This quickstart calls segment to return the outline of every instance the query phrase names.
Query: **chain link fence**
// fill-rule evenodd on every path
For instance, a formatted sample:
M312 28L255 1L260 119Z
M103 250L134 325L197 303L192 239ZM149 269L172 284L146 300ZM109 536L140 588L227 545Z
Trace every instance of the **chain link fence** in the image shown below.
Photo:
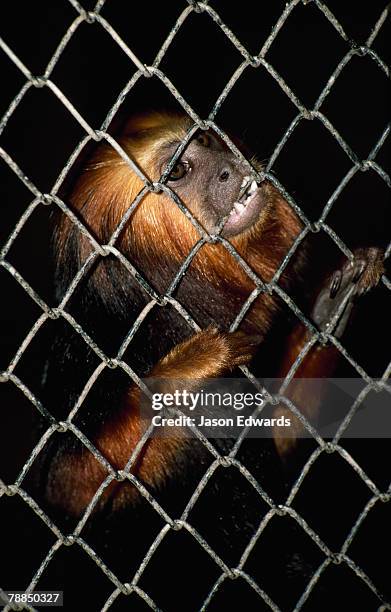
M12 151L0 148L2 159L31 193L31 201L0 250L0 265L37 305L41 312L0 377L1 383L16 386L47 422L46 430L11 485L0 480L0 504L8 504L7 496L19 496L54 535L55 541L43 558L37 559L37 568L29 583L20 587L32 592L61 548L67 546L79 547L96 565L112 584L112 591L101 610L110 610L120 596L137 595L150 609L159 610L159 605L140 585L142 576L169 533L183 530L206 552L218 569L219 576L206 596L201 609L208 609L226 582L235 579L246 582L267 608L276 611L280 609L262 584L246 570L248 559L267 526L277 517L291 517L322 553L322 560L295 605L294 610L306 609L314 589L330 565L342 565L370 590L376 598L379 610L391 610L391 606L374 579L350 555L351 545L370 513L380 504L391 504L391 484L381 489L341 443L344 433L367 395L373 391L390 392L391 360L380 378L375 380L332 333L319 331L279 284L280 277L301 244L311 233L324 232L342 253L352 260L353 253L328 223L330 211L335 207L342 192L357 173L374 172L391 189L391 178L376 158L389 137L390 127L386 126L365 160L357 155L322 111L323 104L353 57L369 58L388 79L391 70L374 49L373 44L390 16L391 6L385 4L365 43L360 45L351 39L327 5L319 0L289 0L257 55L252 55L209 3L189 0L178 13L177 19L152 63L146 66L102 15L106 1L99 0L90 12L76 0L69 0L74 10L74 19L51 58L42 76L35 76L12 48L12 40L0 40L2 52L24 77L24 83L0 121L0 136L23 99L32 88L49 88L86 133L62 170L50 192L43 193L12 157ZM165 183L174 164L198 129L215 131L258 181L267 179L280 191L302 221L303 228L270 283L266 283L255 274L227 240L220 235L212 236L214 241L223 245L251 279L255 287L230 328L236 331L254 301L263 291L277 295L310 332L310 339L289 372L279 392L273 396L266 392L268 402L283 402L313 434L317 444L283 503L277 505L236 456L247 432L243 432L227 456L223 455L199 432L194 433L211 454L213 460L180 516L171 516L130 471L152 430L146 430L123 471L116 471L74 423L75 417L95 383L106 368L121 368L131 380L145 389L144 383L122 357L150 310L170 304L196 332L201 329L175 297L175 291L197 252L211 239L177 196ZM143 79L158 79L195 123L158 182L152 183L109 133L108 127L137 82ZM132 203L108 242L100 245L59 194L72 166L88 142L107 141L143 180L145 186ZM120 233L141 200L150 191L161 191L170 196L199 232L199 240L187 257L164 295L158 295L146 278L142 278L132 264L116 246ZM81 24L88 22L92 27L103 28L137 70L121 92L99 129L94 129L52 79L53 71ZM63 532L24 488L24 482L32 466L55 432L71 432L105 468L108 474L75 528L69 533ZM39 207L58 207L89 241L93 248L58 305L51 307L10 261L8 255L30 218ZM67 418L59 422L17 373L17 366L35 336L50 320L63 318L95 353L100 361ZM212 20L233 45L242 61L225 86L208 116L201 118L159 66L189 16L200 14ZM137 571L124 583L82 536L103 491L115 480L131 482L165 523L154 539ZM296 114L261 173L255 171L215 119L243 72L252 70L267 71L295 107ZM139 280L151 300L138 316L116 355L107 355L66 309L68 302L95 262L109 254L115 257L128 273ZM312 108L305 106L268 60L269 49L278 43L279 34L298 5L314 5L347 45L347 51L329 78ZM333 344L365 382L363 389L352 405L332 441L325 441L283 394L300 364L317 342ZM235 566L229 565L191 524L191 511L218 468L223 466L237 469L269 508ZM298 126L304 121L319 121L333 137L349 160L349 169L337 186L316 221L310 220L292 194L288 192L273 171L276 160ZM369 492L369 499L362 508L357 508L357 517L340 548L332 550L292 505L307 475L324 454L337 454L361 480ZM249 369L243 366L243 371L255 386L259 384ZM387 290L391 289L390 280L384 274L380 282ZM21 609L8 604L4 610ZM391 242L385 256L391 253ZM26 604L23 609L36 609Z

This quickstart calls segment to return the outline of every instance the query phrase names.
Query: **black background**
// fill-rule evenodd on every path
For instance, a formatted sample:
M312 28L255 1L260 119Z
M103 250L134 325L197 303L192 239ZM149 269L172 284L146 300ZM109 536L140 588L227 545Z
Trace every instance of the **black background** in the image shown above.
M31 88L13 113L0 137L1 145L42 193L50 191L64 164L86 133L48 88ZM116 99L137 68L98 23L80 24L57 63L51 78L94 130L99 128ZM330 76L350 47L313 3L299 3L275 39L266 58L307 108L311 109ZM208 15L193 13L176 35L160 67L201 118L206 118L226 83L241 62L242 56ZM320 121L302 121L279 156L272 170L313 222L318 218L327 201L353 163ZM390 89L385 73L368 57L355 56L341 73L321 109L359 158L366 159L389 121ZM217 114L216 123L244 140L262 161L268 159L298 110L264 68L248 68L238 80ZM78 14L66 0L55 2L6 3L2 11L1 32L7 43L35 77L42 75L62 36ZM351 249L359 245L387 245L390 237L390 191L377 173L370 171L357 173L334 204L327 222ZM157 3L108 0L101 13L144 64L150 65L186 3L180 0ZM364 301L352 332L346 339L345 346L370 375L381 376L389 360L389 331L390 293L383 285ZM6 257L46 302L54 306L50 252L50 207L40 205L31 216ZM12 383L2 384L1 409L10 417L1 425L0 476L8 483L14 480L31 450L29 433L32 405ZM5 369L41 311L5 269L0 268L1 305L0 324L0 369ZM269 2L212 0L210 4L251 54L257 54L283 10L286 2ZM0 240L1 246L34 197L4 161L0 159L0 187L1 191ZM327 4L356 45L363 44L386 4L385 0L346 2L328 0ZM129 93L121 110L125 115L144 108L177 108L177 102L158 79L141 78ZM3 52L0 56L1 91L0 116L4 112L27 79ZM47 346L38 338L31 343L20 365L31 381L40 379ZM390 66L390 17L373 43L373 50ZM390 137L375 158L385 171L390 173ZM324 241L319 239L317 258L323 258ZM385 476L380 467L373 476L381 481ZM89 11L94 3L84 0L83 5Z

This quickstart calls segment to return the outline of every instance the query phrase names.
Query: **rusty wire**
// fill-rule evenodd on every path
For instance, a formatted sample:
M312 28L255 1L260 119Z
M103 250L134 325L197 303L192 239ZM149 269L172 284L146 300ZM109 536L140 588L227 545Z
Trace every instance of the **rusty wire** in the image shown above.
M0 156L32 194L32 200L0 251L0 266L9 273L39 307L42 312L25 337L6 369L0 373L0 382L15 384L47 421L47 428L13 484L0 483L0 497L17 495L28 505L55 536L56 540L37 569L25 591L32 592L52 559L63 546L79 546L96 564L112 583L114 589L101 610L108 610L120 594L136 593L153 610L160 609L149 595L137 585L154 553L171 530L185 529L209 555L220 569L220 575L200 609L206 610L225 580L243 579L274 612L280 609L265 590L245 571L246 562L264 529L274 516L290 516L325 555L294 608L301 610L323 573L330 564L344 564L377 596L380 610L391 610L391 606L368 575L349 556L349 548L357 532L375 505L391 501L391 485L385 490L380 490L355 460L340 444L340 439L366 395L373 389L389 390L390 362L379 381L372 378L329 331L320 333L278 284L281 274L304 239L311 232L325 231L345 256L354 257L348 247L327 223L327 218L341 193L358 172L375 171L391 190L391 178L376 160L377 154L390 134L390 125L386 126L367 159L360 159L323 113L321 107L342 72L354 56L369 57L389 79L391 70L371 47L391 10L390 3L379 16L365 44L360 46L348 37L341 24L321 0L311 1L348 45L348 50L330 77L312 108L307 108L267 60L268 52L290 15L304 0L290 0L257 55L252 55L208 3L188 0L151 65L145 65L100 14L106 0L99 0L92 11L86 11L77 0L68 0L75 10L75 17L52 56L42 76L34 76L6 42L0 38L0 47L25 78L25 82L0 121L0 134L30 88L47 87L70 112L86 133L68 160L49 193L42 193L5 150L0 148ZM129 470L152 432L151 426L143 435L123 471L116 471L72 421L94 384L106 368L120 368L148 394L146 386L122 358L136 332L151 309L170 303L196 332L200 328L173 295L176 288L198 250L210 240L223 244L254 282L255 287L231 327L231 332L238 328L252 302L264 291L277 294L311 333L310 339L288 374L278 395L267 395L267 401L284 403L316 440L317 446L302 469L284 504L277 505L236 457L247 431L243 432L228 455L224 456L194 427L194 433L208 449L214 459L199 483L181 516L172 518ZM304 227L270 282L265 284L221 235L209 236L165 182L171 168L197 129L216 131L257 180L268 179L276 186L301 219ZM106 130L125 99L138 80L144 78L156 78L165 85L194 123L158 182L152 183ZM129 207L107 244L99 244L86 227L58 195L70 169L86 143L105 139L143 180L144 187ZM99 129L95 130L51 79L52 72L74 34L83 22L104 28L137 69L121 92ZM171 197L198 230L200 238L184 262L164 295L159 295L116 247L117 238L142 198L151 190L162 190ZM23 482L33 463L54 433L67 431L73 433L104 467L108 474L72 533L64 534L23 488ZM18 235L35 210L42 205L60 208L90 242L92 251L76 275L59 304L52 309L7 259L7 255ZM98 356L100 363L90 377L66 420L59 423L28 387L14 372L18 362L40 328L50 320L61 317L66 320ZM216 23L242 56L242 62L225 86L208 117L200 118L160 68L161 61L187 18L194 13L203 13ZM115 479L130 481L166 523L151 545L136 573L123 583L83 539L82 532L104 489ZM297 114L276 147L264 171L259 174L242 155L215 120L217 113L242 73L254 69L265 69L297 108ZM141 285L151 299L140 313L115 356L108 356L65 309L66 304L95 261L109 254L114 256ZM249 542L236 567L229 567L188 521L189 513L218 466L233 466L245 477L269 508ZM324 441L283 393L306 354L317 341L333 343L366 382L331 442ZM329 199L317 221L311 222L293 197L283 186L273 172L273 167L282 149L299 124L307 120L321 122L334 138L350 160L350 168ZM323 453L336 453L349 464L372 494L339 550L331 550L292 505L304 479ZM391 281L383 274L382 283L391 291ZM244 366L242 371L255 383L254 375ZM35 610L32 606L24 604L24 609ZM9 605L4 610L18 609Z

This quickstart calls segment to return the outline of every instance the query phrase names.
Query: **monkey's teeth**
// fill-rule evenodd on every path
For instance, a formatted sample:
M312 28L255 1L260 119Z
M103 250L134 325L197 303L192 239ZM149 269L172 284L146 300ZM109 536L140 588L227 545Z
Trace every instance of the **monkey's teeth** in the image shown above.
M256 191L258 187L258 185L256 181L254 179L252 182L249 190L248 193L250 195Z
M254 179L245 192L242 197L242 201L234 202L233 208L230 212L230 217L236 214L241 215L246 208L247 205L258 188L258 185ZM244 177L241 185L241 189L247 185L250 178L249 176Z
M250 178L249 176L245 176L243 179L240 187L241 189L246 186Z

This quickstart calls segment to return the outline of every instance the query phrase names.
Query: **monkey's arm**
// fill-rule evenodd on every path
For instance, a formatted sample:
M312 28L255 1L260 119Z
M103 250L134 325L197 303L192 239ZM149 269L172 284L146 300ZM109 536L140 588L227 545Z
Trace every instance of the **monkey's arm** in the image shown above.
M377 285L384 271L384 254L379 248L357 249L353 262L349 261L329 277L317 296L312 313L312 319L320 331L332 333L335 338L341 338L352 316L355 303L359 297ZM302 413L311 422L316 421L322 399L322 385L316 384L312 387L309 379L323 379L332 377L338 364L340 356L339 350L332 344L323 345L316 343L304 356L284 394ZM289 372L302 351L310 340L311 334L301 323L290 336L279 376L283 379ZM299 419L293 416L292 423L294 431L290 438L284 438L276 429L275 441L278 452L283 455L293 449L303 427ZM286 406L278 406L276 410L277 417L288 412Z
M207 328L176 346L153 368L149 377L163 381L159 392L167 393L173 392L177 381L188 380L191 385L199 383L203 380L227 375L237 366L249 363L260 341L259 337L250 338L240 332L229 334L221 332L214 328ZM76 450L71 441L56 452L49 469L46 487L46 498L52 506L61 508L71 515L78 516L84 511L108 475L106 468L86 447L80 445ZM91 437L91 442L116 471L124 469L143 434L145 426L140 418L141 391L135 384L130 388L121 406L113 406L110 416L103 422L97 434ZM145 486L161 486L167 478L177 472L189 440L183 429L170 427L170 431L161 436L154 436L147 439L130 470ZM109 499L115 509L134 502L139 494L136 486L127 481L113 480L101 494L97 506L102 508Z

